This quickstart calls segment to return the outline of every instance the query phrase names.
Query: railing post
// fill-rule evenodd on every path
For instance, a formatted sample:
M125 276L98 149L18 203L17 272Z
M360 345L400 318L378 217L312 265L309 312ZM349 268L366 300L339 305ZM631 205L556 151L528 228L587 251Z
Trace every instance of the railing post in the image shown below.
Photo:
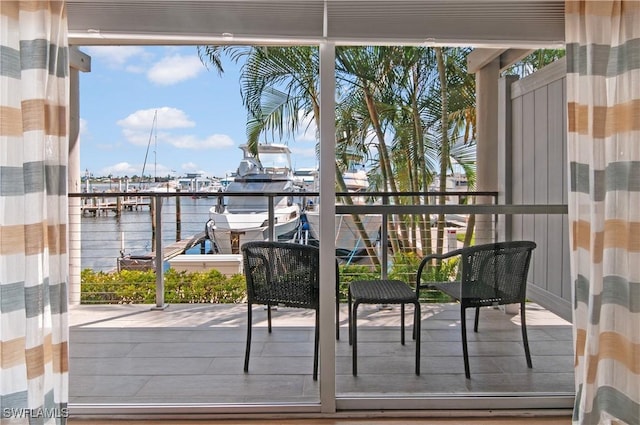
M182 223L181 218L181 198L179 194L180 193L180 189L179 186L176 190L176 195L175 199L176 205L176 239L175 237L176 242L178 242L182 239L181 236Z
M494 238L493 242L497 242L500 241L499 220L499 214L494 214ZM494 195L493 197L494 205L498 205L499 200L498 195ZM502 239L505 240L511 240L510 233L509 235L509 239Z
M274 196L270 194L268 196L268 231L269 241L275 241L275 221L274 200Z
M381 235L381 279L386 280L388 276L388 216L387 212L382 214ZM382 197L383 201L383 205L389 205L389 197L385 195Z
M164 310L167 306L164 301L164 285L163 262L162 231L162 221L161 216L163 199L160 195L156 195L153 199L155 206L155 227L156 231L155 242L155 261L156 283L156 305L151 309L156 310Z

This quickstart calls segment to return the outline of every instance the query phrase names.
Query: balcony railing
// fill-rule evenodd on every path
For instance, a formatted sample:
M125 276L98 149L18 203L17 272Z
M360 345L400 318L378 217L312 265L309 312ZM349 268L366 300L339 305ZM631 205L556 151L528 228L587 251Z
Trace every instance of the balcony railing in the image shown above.
M314 192L280 193L183 192L171 193L145 192L104 192L69 194L72 214L78 217L71 222L80 223L79 229L71 227L71 239L81 240L81 250L71 250L71 263L80 264L81 269L104 271L153 268L156 278L155 303L158 308L165 304L164 274L169 260L180 254L207 254L216 250L212 240L206 238L205 225L210 218L209 209L221 211L231 197L265 198L265 203L269 206L262 238L272 240L277 237L274 230L278 220L274 200L293 196L289 202L301 204L303 216L296 231L288 236L292 242L318 244L312 216L318 214L317 200L319 194ZM336 197L341 203L336 206L336 255L344 266L340 274L349 280L349 273L366 273L384 278L390 275L408 280L415 271L417 259L431 251L447 251L466 244L476 244L511 238L507 224L510 216L521 214L566 214L566 205L498 205L498 194L494 192L411 192L393 193L367 192L363 193L337 193ZM231 255L238 255L237 245Z

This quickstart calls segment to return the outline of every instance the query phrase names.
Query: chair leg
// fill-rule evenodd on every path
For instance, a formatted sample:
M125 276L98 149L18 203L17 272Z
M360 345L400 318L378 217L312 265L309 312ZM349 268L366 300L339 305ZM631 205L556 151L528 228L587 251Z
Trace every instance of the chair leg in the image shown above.
M318 376L318 369L319 347L319 312L320 311L316 310L315 326L314 347L314 355L313 376L313 380L316 381Z
M416 331L415 324L418 319L418 314L416 310L414 308L414 326L412 332L412 336L413 340L416 340Z
M352 345L352 329L353 325L352 320L352 296L350 291L349 289L348 296L348 329L349 345Z
M526 359L528 368L532 368L532 362L529 347L526 326L525 305L523 301L520 306L521 320L521 327L522 331L523 343L525 351Z
M419 302L416 301L414 311L418 313L414 315L414 323L413 329L416 336L415 340L416 348L416 360L415 371L416 375L420 375L420 358L421 354L420 349L420 345L421 337L420 339L421 319L420 321L421 315L421 310ZM415 320L417 318L419 320Z
M336 324L335 322L336 332L336 340L340 340L340 315L339 306L340 308L339 299L339 295L336 291L336 298L335 307L336 311L335 312L335 317Z
M401 345L405 345L405 303L401 304Z
M467 339L466 330L466 315L465 308L461 305L461 327L462 337L463 353L465 372L466 379L470 379L470 375L468 355Z
M478 329L479 317L480 307L476 307L475 311L474 328L474 332L478 333Z
M352 323L352 332L351 330L352 338L352 372L353 376L357 376L357 310L359 303L357 299L353 306Z
M336 260L336 268L335 275L336 279L335 296L335 304L336 312L335 310L336 322L335 326L336 328L336 340L340 340L340 287L339 270L339 266Z
M247 333L246 344L244 364L244 373L248 372L251 341L252 327L252 306L249 302L248 307Z
M268 333L271 333L272 331L271 312L271 306L269 303L267 306L267 310L268 328Z

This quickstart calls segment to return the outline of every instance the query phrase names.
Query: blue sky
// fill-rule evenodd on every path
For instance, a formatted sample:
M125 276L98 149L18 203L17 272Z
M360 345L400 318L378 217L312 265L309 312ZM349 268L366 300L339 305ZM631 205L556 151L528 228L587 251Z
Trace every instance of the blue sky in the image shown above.
M224 62L225 72L221 77L215 70L209 70L200 62L196 47L128 46L81 47L81 51L91 56L91 72L80 74L80 141L81 168L83 173L87 170L95 176L129 176L141 174L150 137L151 141L144 175L177 176L198 172L206 176L222 177L235 170L241 157L241 150L237 147L246 142L245 133L246 114L241 101L239 83L239 66L229 61ZM315 167L315 127L311 126L307 131L280 142L289 144L294 168ZM158 115L156 133L150 136L155 110Z

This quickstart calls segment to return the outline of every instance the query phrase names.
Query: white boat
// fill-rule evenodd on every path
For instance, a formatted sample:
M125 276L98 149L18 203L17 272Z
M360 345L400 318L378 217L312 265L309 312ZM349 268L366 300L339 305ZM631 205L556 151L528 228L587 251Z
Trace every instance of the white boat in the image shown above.
M300 222L300 206L294 202L296 188L291 167L290 150L286 145L268 144L260 144L258 150L258 157L251 154L247 145L242 145L243 156L233 181L229 183L224 194L219 194L217 204L209 210L209 219L205 227L207 237L212 241L212 252L219 254L239 254L241 245L250 240L269 240L269 230L268 201L273 198L274 208L274 239L282 241L295 239ZM278 196L271 198L258 194L265 193L282 193L291 192L291 196ZM254 195L240 196L229 196L233 193L250 193Z
M201 174L189 174L185 177L179 177L175 179L155 184L144 190L149 192L164 193L170 193L183 192L181 193L198 192L215 193L225 191L219 179L211 178L201 178Z
M162 183L158 183L144 190L145 191L159 193L174 193L178 191L181 187L179 181L175 180L170 180Z
M348 263L363 260L367 255L364 241L352 215L335 215L335 243L337 256ZM364 194L369 185L366 171L353 169L343 173L343 179L349 192L358 193L363 193L363 196L351 196L354 205L362 205L367 203L367 198ZM374 244L379 240L382 221L382 216L378 214L359 214L359 218L369 242ZM308 204L305 213L305 219L308 224L309 235L312 240L319 240L319 209L317 204Z

